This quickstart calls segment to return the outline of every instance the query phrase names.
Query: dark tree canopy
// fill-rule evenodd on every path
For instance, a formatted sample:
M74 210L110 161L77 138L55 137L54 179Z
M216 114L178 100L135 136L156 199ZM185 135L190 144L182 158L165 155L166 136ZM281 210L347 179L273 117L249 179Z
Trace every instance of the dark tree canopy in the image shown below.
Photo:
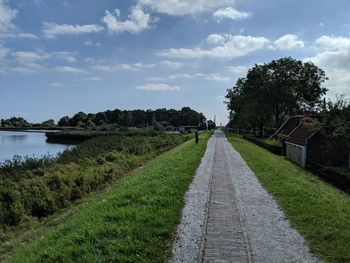
M335 102L328 101L327 110L324 115L323 125L321 131L332 143L339 151L344 152L350 152L350 101L344 99L344 96L342 96Z
M233 88L228 90L226 97L228 99L227 106L230 113L231 123L233 122L239 126L259 127L261 130L264 125L273 125L277 128L282 122L286 116L301 111L311 111L317 107L321 97L328 91L321 85L327 79L324 71L310 62L303 62L290 57L272 61L268 64L256 65L248 71L247 76L238 80Z
M31 124L24 119L25 118L20 117L13 117L9 119L1 119L1 123L0 127L7 128L12 128L29 127L30 125Z
M169 110L164 108L155 110L124 110L122 111L118 109L101 112L94 114L91 113L87 114L80 112L76 114L71 118L67 116L61 118L58 123L59 126L82 127L90 127L113 124L122 127L146 127L152 125L160 124L165 127L168 126L204 126L206 119L204 115L195 111L188 107L185 107L180 110L170 109Z

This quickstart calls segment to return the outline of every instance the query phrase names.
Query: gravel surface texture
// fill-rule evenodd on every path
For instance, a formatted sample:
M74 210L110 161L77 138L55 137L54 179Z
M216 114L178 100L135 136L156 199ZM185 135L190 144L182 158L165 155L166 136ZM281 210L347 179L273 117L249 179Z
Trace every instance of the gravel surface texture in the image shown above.
M211 175L213 167L216 139L213 135L208 142L207 148L200 165L197 170L194 179L185 195L185 201L186 203L182 213L182 219L177 231L177 236L174 243L173 250L173 257L170 262L179 262L194 263L199 261L201 249L202 235L206 217L206 209L209 196L209 188Z
M208 216L208 201L211 194L210 189L214 166L214 158L217 153L219 146L223 148L228 165L225 166L223 173L227 173L232 180L233 190L233 194L238 211L244 233L248 241L247 246L249 250L250 257L249 261L256 263L312 263L321 262L310 254L302 236L291 226L288 220L271 195L262 187L257 178L239 154L226 139L220 131L217 131L209 141L207 149L190 187L186 194L185 199L186 203L183 211L181 223L178 227L176 240L174 241L172 262L177 262L196 263L202 258L203 250L203 241L206 240L205 234L206 224ZM221 261L214 260L209 262L237 262L236 259ZM217 143L217 140L222 140L222 143Z
M309 250L305 244L303 238L290 224L272 196L262 187L257 178L240 155L225 138L224 143L226 154L229 160L229 171L231 174L236 196L236 201L241 212L244 227L249 240L252 258L253 262L260 263L312 263L321 262L309 253Z

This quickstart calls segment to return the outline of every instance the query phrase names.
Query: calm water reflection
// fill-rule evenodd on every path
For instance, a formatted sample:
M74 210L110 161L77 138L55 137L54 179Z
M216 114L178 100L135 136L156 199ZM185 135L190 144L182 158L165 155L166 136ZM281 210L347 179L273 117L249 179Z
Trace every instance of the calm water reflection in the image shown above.
M12 159L14 155L34 157L41 157L48 154L55 155L64 150L69 146L58 144L51 144L46 142L46 138L45 133L31 132L20 132L4 131L0 131L0 164L6 160Z

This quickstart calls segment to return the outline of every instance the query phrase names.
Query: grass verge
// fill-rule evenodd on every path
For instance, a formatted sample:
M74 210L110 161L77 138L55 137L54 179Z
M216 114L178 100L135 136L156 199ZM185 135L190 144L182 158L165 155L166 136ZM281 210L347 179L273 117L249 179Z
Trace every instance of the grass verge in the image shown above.
M211 134L201 134L199 145L195 145L192 140L158 157L141 169L136 171L129 177L123 179L119 185L99 195L82 205L80 209L70 216L61 224L52 229L47 229L42 235L23 247L19 247L6 262L156 262L164 262L170 257L173 239L175 235L176 227L179 222L184 201L184 194L192 180L206 148L207 141Z
M350 230L349 226L350 218L350 196L323 181L317 177L293 164L285 158L277 156L249 142L229 133L226 135L228 139L245 160L249 166L255 173L259 180L268 192L270 192L275 198L291 223L305 238L312 252L326 262L339 263L350 262Z

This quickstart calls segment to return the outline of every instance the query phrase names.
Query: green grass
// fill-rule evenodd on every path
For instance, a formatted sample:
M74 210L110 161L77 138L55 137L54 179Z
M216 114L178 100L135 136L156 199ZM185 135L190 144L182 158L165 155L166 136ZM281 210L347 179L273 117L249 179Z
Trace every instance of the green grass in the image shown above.
M281 146L281 142L279 140L271 139L264 139L263 141L268 144L274 146Z
M326 262L339 263L350 262L350 196L326 183L317 177L293 164L285 158L274 155L267 151L249 142L231 134L226 134L228 139L239 152L256 175L262 184L275 198L291 223L304 237L312 252L318 256Z
M28 244L17 248L7 262L127 262L165 262L171 255L172 244L176 231L176 227L179 222L184 201L184 195L190 184L206 148L206 144L211 134L201 134L199 145L195 145L192 140L156 158L141 169L137 170L130 176L125 178L115 187L98 195L82 205L61 223L54 227L49 228Z
M7 228L21 225L29 217L43 218L53 214L60 209L68 207L73 202L82 198L88 194L118 179L137 167L141 166L158 155L184 142L188 138L178 135L161 135L157 136L136 136L132 137L120 136L107 136L90 139L72 149L66 150L57 158L48 157L40 159L33 158L17 159L0 164L0 255L2 248L2 242L8 238Z

